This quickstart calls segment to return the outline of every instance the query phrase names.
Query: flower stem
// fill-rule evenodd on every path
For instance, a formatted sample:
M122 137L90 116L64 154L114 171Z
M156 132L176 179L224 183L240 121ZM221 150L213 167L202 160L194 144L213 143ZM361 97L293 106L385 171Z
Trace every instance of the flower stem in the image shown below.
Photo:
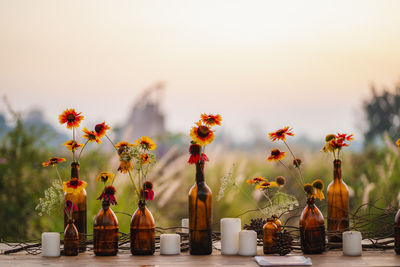
M280 160L279 159L279 163L285 167L285 168L289 170L290 174L291 173L295 176L296 176L295 173L293 173L293 171ZM300 187L303 187L304 182L302 185L301 181L298 180L298 179L294 179L299 183Z
M261 209L257 203L258 202L255 202L253 198L252 198L237 185L236 184L235 182L233 185L247 198L252 202L254 203L256 207L264 216L268 216L268 214L267 214Z
M113 148L117 150L117 147L116 149L115 145L110 138L109 138L107 134L105 135L106 137L112 145L113 147Z
M301 166L295 168L298 170L300 177L302 185L303 183L304 185L304 180L300 167ZM287 143L285 142L287 141L283 141L286 146L291 154L294 160L296 160L296 158L294 154Z
M134 187L138 197L139 200L140 197L140 191L139 193L138 188L132 177L131 173L128 169L128 173L131 181Z
M75 142L75 127L73 127L73 142ZM73 157L73 162L75 162L75 149L72 149Z
M78 162L80 158L83 151L87 144L88 144L89 140L87 140L81 150L78 156Z
M57 166L58 165L54 165L58 176L59 180L62 186L63 182L62 184L62 179Z

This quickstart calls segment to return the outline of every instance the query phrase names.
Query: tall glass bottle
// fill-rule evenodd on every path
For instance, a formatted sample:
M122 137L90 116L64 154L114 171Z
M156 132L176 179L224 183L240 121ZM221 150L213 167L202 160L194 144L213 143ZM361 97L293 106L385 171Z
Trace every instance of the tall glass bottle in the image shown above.
M300 229L301 245L303 253L308 254L318 254L322 253L325 249L325 232L324 217L320 211L315 205L313 196L307 199L307 205L302 212L300 219Z
M273 247L274 243L275 233L279 231L278 226L274 223L274 219L273 218L269 218L268 217L267 222L263 227L263 250L264 254L272 254L277 252Z
M400 208L396 214L395 219L394 231L395 235L395 242L394 247L396 254L400 255Z
M118 251L118 237L119 231L118 222L117 218L114 213L110 207L109 201L103 200L102 204L102 208L96 216L94 220L94 229L93 233L94 239L94 252L96 256L115 256Z
M206 184L204 176L204 161L196 163L196 182L189 191L189 232L190 254L195 255L208 255L212 253L212 194L211 190Z
M155 222L151 212L147 209L145 200L139 200L138 207L132 217L130 225L130 233L131 251L132 255L153 255L155 251Z
M68 220L67 225L64 232L64 241L63 239L64 245L64 255L67 256L74 256L78 255L79 243L79 234L77 229L75 225L74 224L73 220Z
M334 242L342 242L342 232L343 232L349 229L349 192L346 184L342 181L341 166L341 160L334 160L334 179L329 185L327 189L328 207L328 223L329 241Z
M84 189L78 194L64 193L65 201L70 200L77 205L78 210L73 212L72 216L74 220L77 229L79 233L79 251L82 252L86 250L86 246L85 241L86 243L87 225L87 219L86 196L86 190ZM79 162L71 162L71 183L78 182L79 180ZM64 213L64 226L66 227L68 223L68 218Z

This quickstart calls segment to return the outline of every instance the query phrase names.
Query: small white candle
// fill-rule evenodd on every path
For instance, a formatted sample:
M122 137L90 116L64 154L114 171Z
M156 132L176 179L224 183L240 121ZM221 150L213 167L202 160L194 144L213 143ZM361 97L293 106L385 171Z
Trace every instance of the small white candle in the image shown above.
M179 255L180 253L180 235L178 234L162 234L160 237L160 254L163 255Z
M184 218L183 220L182 218L182 233L189 233L189 220L188 218Z
M255 231L251 230L243 230L239 232L239 252L238 254L242 256L253 256L257 255L257 234Z
M56 257L60 256L60 234L56 232L43 232L42 235L41 243L42 249L42 256L47 257Z
M356 231L346 231L348 232L343 232L342 236L343 244L343 255L348 256L361 256L362 252L362 237L360 232Z
M239 247L239 233L241 230L241 222L240 218L224 218L220 220L221 227L220 225L221 231L221 254L226 255L235 255L238 253Z

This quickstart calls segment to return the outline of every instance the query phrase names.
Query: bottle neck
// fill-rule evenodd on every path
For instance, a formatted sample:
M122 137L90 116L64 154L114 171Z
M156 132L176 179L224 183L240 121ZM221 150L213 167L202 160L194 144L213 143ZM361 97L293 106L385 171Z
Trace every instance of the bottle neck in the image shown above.
M196 163L196 182L197 184L202 183L204 183L205 179L204 178L204 161L199 161L201 162Z
M144 200L139 200L138 205L139 209L144 210L146 206L146 201Z
M339 181L343 180L342 179L341 168L341 160L334 160L334 171L333 176L334 174L334 180Z
M102 203L102 207L104 211L108 210L109 206L110 206L110 202L107 200L103 200Z
M307 200L307 204L309 208L314 207L315 201L314 197L309 197Z
M74 178L79 179L79 163L77 162L72 162L71 165L71 179Z

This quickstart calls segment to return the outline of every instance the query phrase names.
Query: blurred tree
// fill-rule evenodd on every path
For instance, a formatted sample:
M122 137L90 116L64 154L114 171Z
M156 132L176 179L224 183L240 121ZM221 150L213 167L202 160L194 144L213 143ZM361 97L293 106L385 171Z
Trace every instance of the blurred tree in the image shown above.
M371 143L378 137L382 136L383 132L387 132L392 139L395 140L400 137L400 83L395 85L395 89L392 93L389 90L385 89L379 94L374 86L371 87L372 94L372 98L364 101L363 106L364 113L367 120L367 128L364 134L365 139L366 143Z

